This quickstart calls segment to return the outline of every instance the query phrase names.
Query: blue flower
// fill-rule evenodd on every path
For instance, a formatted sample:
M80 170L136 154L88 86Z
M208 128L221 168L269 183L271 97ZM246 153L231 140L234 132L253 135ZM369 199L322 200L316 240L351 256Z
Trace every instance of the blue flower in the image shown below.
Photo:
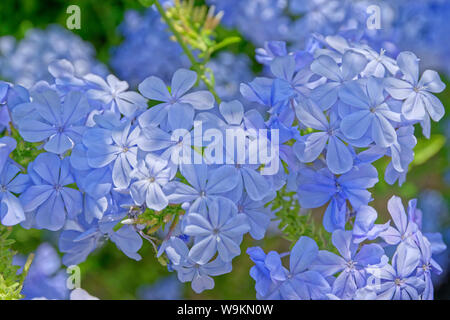
M329 284L323 276L318 272L309 268L318 256L318 247L314 240L304 236L299 239L290 252L290 265L289 272L279 288L282 298L288 300L294 300L325 299L325 294L330 293L330 288Z
M21 203L17 197L13 194L20 194L28 187L29 179L27 175L19 174L20 170L10 159L3 167L3 169L0 175L0 201L1 205L0 218L2 225L9 226L15 225L25 220L25 214Z
M318 247L314 240L308 237L304 236L299 239L290 252L290 265L289 270L285 269L281 263L281 256L275 252L268 252L267 257L260 248L250 248L248 252L255 264L250 271L251 275L256 281L256 288L259 299L307 300L314 299L326 299L326 295L330 293L331 288L326 279L318 271L308 270L317 257L318 253Z
M244 193L241 198L237 204L238 213L241 213L247 216L248 224L249 222L250 228L249 233L255 240L259 240L263 239L272 217L274 216L270 209L265 207L265 204L269 202L268 199L274 198L269 196L267 199L263 199L259 201L255 201L251 199L248 195Z
M366 85L362 85L358 82L351 82L346 84L339 92L340 99L345 103L355 108L356 111L344 116L340 127L343 134L350 139L359 139L365 136L366 134L374 140L377 146L384 147L389 147L397 141L397 135L392 122L400 122L400 115L392 110L386 102L386 98L383 92L384 87L381 80L377 78L369 77Z
M200 91L187 93L194 85L197 80L197 74L193 71L183 69L179 69L173 75L169 92L168 88L160 78L153 76L146 78L143 82L139 84L139 91L148 99L164 102L149 109L140 116L140 122L141 126L150 125L161 125L165 128L177 129L178 117L176 106L181 104L186 105L190 108L197 110L207 110L213 108L214 104L214 96L208 91Z
M378 216L376 211L371 207L363 205L357 211L353 227L353 238L355 243L360 243L366 240L374 240L380 236L380 234L387 230L389 227L390 222L383 224L374 224Z
M311 88L309 82L312 77L313 77L314 73L309 69L309 65L299 68L297 65L297 61L293 55L286 55L286 56L274 58L270 65L270 69L272 73L276 78L284 81L295 91L296 95L301 96L309 96Z
M167 167L167 162L154 156L147 154L144 161L139 161L136 168L130 174L131 177L137 181L133 182L130 187L130 192L133 199L138 205L146 204L148 208L158 211L160 211L168 205L168 200L162 189L162 187L168 183L170 171Z
M376 168L369 164L363 164L355 167L348 172L338 177L334 175L326 168L315 171L309 168L305 168L300 171L298 183L298 197L300 205L304 208L316 208L325 204L331 200L324 215L324 225L326 230L330 232L336 229L343 229L346 221L346 207L345 200L349 201L355 211L363 205L367 205L371 200L371 194L366 189L374 186L378 181L378 174Z
M189 106L185 104L178 104L171 107L173 114L172 119L173 131L166 127L169 132L156 126L146 124L145 119L145 114L137 118L140 124L141 132L137 142L139 149L148 152L154 152L160 155L161 158L167 160L170 171L170 177L173 178L178 170L179 166L183 163L191 163L195 161L195 155L192 146L202 147L202 141L195 140L196 128L199 124L194 122L194 110Z
M314 89L311 94L311 98L319 104L323 110L327 110L337 101L340 90L346 82L350 81L359 75L365 68L368 62L366 58L362 54L349 50L347 50L342 57L342 63L340 67L333 58L327 55L321 55L311 63L311 67L312 72L328 79L328 82Z
M26 276L21 293L24 295L26 300L37 299L51 299L64 300L69 298L69 291L67 287L67 275L66 270L61 269L61 260L56 250L49 243L43 243L36 249L35 256ZM26 261L25 257L19 256L14 256L14 264L19 265L23 267Z
M440 265L432 258L432 254L439 252L434 252L433 248L429 240L419 231L416 232L414 240L417 246L420 251L420 260L419 264L417 268L417 276L422 276L425 282L425 286L424 291L422 295L422 300L433 300L434 296L434 288L432 280L432 274L440 275L443 271ZM444 243L444 247L441 252L445 251L446 247Z
M388 264L380 268L375 268L368 270L373 276L372 280L374 283L368 286L376 290L377 296L377 300L418 300L425 287L425 281L416 275L416 269L419 264L420 252L417 248L407 244L408 243L403 243L398 246L392 260L392 265Z
M209 203L207 213L200 214L191 211L183 220L183 233L187 235L195 237L194 244L189 253L189 258L200 264L206 264L218 251L218 257L225 262L229 262L236 256L240 254L240 250L239 246L242 240L243 235L249 231L250 227L244 214L238 214L236 207L229 199L223 198L219 198Z
M416 200L414 199L409 201L408 208L408 216L406 215L404 207L400 198L394 195L388 202L388 210L391 216L395 226L395 228L391 226L384 232L380 235L388 244L395 245L405 241L410 242L415 234L418 230L418 225L414 221L414 217L416 213Z
M87 149L87 160L89 165L93 168L101 168L113 163L112 178L115 186L119 188L127 188L131 180L130 174L132 170L137 164L137 144L141 129L132 127L131 122L128 121L117 127L111 130L97 127L87 130L84 135L82 140Z
M32 184L21 194L19 198L23 205L24 211L33 215L35 220L35 224L37 228L44 228L54 231L59 230L64 226L67 217L73 218L82 210L82 196L79 191L66 186L74 183L74 179L70 171L70 166L68 158L61 160L56 154L44 153L37 156L34 162L29 165L28 170Z
M55 60L62 59L66 59L74 64L76 74L81 76L89 73L104 74L106 71L106 66L95 60L95 51L92 45L84 41L77 35L69 31L60 25L54 24L49 26L44 30L35 28L29 29L22 40L16 43L11 44L12 48L4 56L0 55L0 61L1 67L0 73L2 77L27 88L31 88L36 83L40 80L48 81L52 80L51 76L48 71L48 65Z
M224 262L219 258L214 259L213 261L203 264L199 264L189 258L189 250L185 243L180 239L175 237L171 237L168 244L165 249L168 256L172 264L172 268L178 272L178 279L182 282L191 282L192 289L197 293L214 288L214 279L210 276L216 276L231 272L232 266L230 262Z
M317 159L327 146L326 159L327 167L335 174L341 174L349 171L353 166L353 157L349 146L345 145L344 140L339 128L339 121L335 117L331 116L329 122L324 114L312 100L302 100L296 107L296 111L297 117L304 125L313 129L320 130L317 132L311 133L303 137L304 141L297 141L294 147L294 151L299 159L303 162L311 162Z
M115 212L111 207L100 220L95 219L91 223L87 223L81 214L75 219L69 220L67 226L60 235L59 242L59 247L60 251L66 253L63 257L63 263L68 266L78 264L86 260L89 254L104 243L105 239L110 239L124 254L133 259L139 261L142 257L136 252L142 247L142 239L136 231L131 225L122 225L116 232L114 228L123 218L126 214L126 211L121 213Z
M74 146L81 138L84 129L82 121L87 114L90 108L86 98L82 93L75 91L68 93L62 104L56 91L51 90L47 90L40 94L36 94L33 102L27 104L29 115L19 120L18 125L19 131L24 140L31 142L38 142L45 141L44 148L46 151L58 154L63 154Z
M188 164L183 166L182 164L180 172L190 185L190 186L182 182L174 181L169 184L171 192L168 197L170 203L180 203L189 202L191 203L190 210L196 212L202 213L206 211L206 205L211 201L221 196L226 192L230 191L236 187L238 182L238 177L232 174L235 172L228 166L222 166L214 169L205 164L193 165Z
M381 258L384 254L383 248L377 244L368 244L364 245L359 248L359 244L354 243L351 231L337 230L332 233L332 243L339 252L341 256L325 250L319 251L317 259L310 268L321 273L325 277L329 277L334 275L340 273L334 281L332 288L332 293L342 299L349 299L355 294L356 290L365 286L367 277L366 267L381 264Z
M269 65L272 60L276 57L280 57L285 56L288 54L286 46L286 42L282 41L266 41L263 48L259 48L255 50L255 57L256 59L259 63Z
M394 184L397 179L400 187L406 179L406 175L410 164L414 159L414 152L413 150L417 143L417 139L414 135L414 126L405 126L399 128L396 130L397 138L397 142L390 146L389 148L392 161L388 165L385 172L385 181L390 184Z
M10 137L6 136L0 138L0 169L2 172L6 164L9 160L9 156L12 151L16 148L17 144L16 140Z
M94 218L101 219L108 207L108 200L113 186L111 168L107 167L97 169L89 169L85 171L79 171L74 168L72 169L76 182L77 186L84 196L83 209L86 221L90 224Z
M430 93L441 93L445 88L445 84L441 81L437 72L430 70L425 70L419 81L419 59L411 52L403 52L398 55L397 60L398 65L403 75L403 79L391 78L386 79L386 90L396 99L403 100L402 113L408 120L425 120L429 115L434 121L438 121L444 116L445 110L440 100Z
M287 271L282 265L280 256L276 251L271 251L266 255L260 247L251 247L246 250L251 260L256 264L250 269L250 275L255 281L255 289L257 293L257 298L260 299L264 298L271 299L281 299L280 293L276 289L279 283L285 280Z
M113 75L108 75L106 81L100 76L93 74L89 74L84 77L88 84L94 87L87 92L89 99L98 101L102 103L105 109L110 109L115 112L119 112L129 118L133 117L138 110L146 109L147 106L146 99L144 98L136 92L132 91L127 91L128 87L128 83L125 81L121 81Z

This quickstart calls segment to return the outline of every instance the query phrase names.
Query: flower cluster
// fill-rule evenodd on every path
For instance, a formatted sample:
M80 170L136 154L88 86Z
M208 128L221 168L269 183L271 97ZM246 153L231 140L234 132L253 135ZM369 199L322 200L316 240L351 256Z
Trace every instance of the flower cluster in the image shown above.
M143 15L136 11L132 10L125 12L124 20L117 31L125 38L120 46L114 47L112 50L111 65L119 77L125 80L134 88L147 77L151 75L156 75L165 80L170 80L172 74L179 68L189 66L187 59L183 54L182 50L179 44L170 39L170 34L166 31L167 27L161 20L161 16L152 8L148 8ZM170 65L165 62L171 61Z
M62 263L69 265L80 263L106 239L110 239L129 257L138 260L142 257L137 253L142 244L142 237L151 241L137 221L145 211L160 212L171 206L183 206L183 218L167 236L160 249L170 257L177 253L179 258L171 258L171 267L178 271L180 281L193 281L193 288L199 292L206 288L212 288L210 277L198 277L197 267L206 268L208 274L217 275L231 270L231 260L240 253L239 245L244 234L248 232L257 239L262 238L270 221L270 211L263 207L270 197L274 198L273 181L259 173L257 164L242 164L224 161L230 156L213 143L207 144L191 135L199 122L221 134L229 127L240 131L244 125L244 107L237 100L221 104L216 113L213 94L203 90L188 92L198 79L195 72L184 69L175 72L169 89L161 79L151 76L139 85L139 93L127 90L128 84L111 75L105 78L90 73L80 78L75 74L73 66L66 60L59 60L49 65L49 71L54 77L53 85L41 81L28 91L20 86L8 86L5 100L13 124L25 141L40 144L43 151L28 166L26 175L16 175L20 170L8 156L14 145L14 139L5 137L4 198L8 210L2 215L4 223L54 231L62 230L59 243L60 250L65 253ZM224 156L222 165L208 165L206 160L198 164L183 161L185 155L202 156L195 147L215 150ZM147 99L154 102L154 106L147 110ZM174 140L177 131L185 130ZM209 261L219 253L214 261ZM187 244L180 239L189 240Z
M308 237L301 237L289 253L281 255L274 251L265 254L260 247L249 248L247 252L255 264L249 272L256 282L255 288L259 299L304 299L387 300L402 300L433 299L433 285L431 279L432 274L440 274L442 269L431 256L444 251L445 247L440 234L422 234L421 229L421 211L416 208L416 200L411 200L408 205L408 212L406 213L400 198L393 196L388 203L388 209L394 224L376 225L377 213L372 207L364 206L357 213L353 230L335 230L332 234L332 243L336 252L320 250L314 240ZM290 255L289 270L282 265L281 258ZM380 239L377 243L361 244L365 239L372 240ZM391 257L387 257L392 248L396 249Z
M230 28L237 28L244 36L257 45L262 45L265 41L274 40L287 40L290 33L289 28L291 22L289 18L284 12L288 6L286 0L207 0L208 4L216 6L218 10L224 11L224 17L223 21L226 26ZM253 31L258 29L258 33Z
M32 29L27 32L24 39L18 42L13 37L5 36L0 38L0 77L28 88L34 85L39 80L51 81L52 78L48 71L48 65L55 60L62 59L67 59L74 65L75 71L80 76L89 73L93 73L103 75L107 73L106 67L102 64L95 60L95 51L92 45L91 45L69 31L57 25L51 25L44 30L36 29Z
M243 1L217 0L210 0L207 2L224 11L224 24L229 27L236 28L248 39L258 46L262 46L265 41L273 41L277 40L288 41L292 48L303 49L311 34L318 33L326 36L339 34L357 41L363 41L378 51L383 48L395 56L402 50L414 51L422 57L424 65L431 68L435 68L448 73L448 66L444 63L450 54L448 43L441 41L448 32L448 25L445 21L450 9L450 5L447 1L435 0L413 2L405 0L400 0L391 2L359 0L355 1L341 0L247 0ZM376 20L379 20L380 26L375 26ZM369 28L367 23L375 25ZM257 28L258 32L252 32Z
M431 274L443 271L432 256L446 249L441 236L422 232L422 213L411 199L406 213L400 198L393 196L387 204L393 223L375 224L379 214L368 204L373 200L371 189L383 174L385 182L403 184L414 157L415 129L419 124L425 137L430 137L431 120L438 122L445 114L444 106L435 95L446 88L436 71L419 72L419 58L410 51L400 52L395 59L383 50L378 52L351 32L334 35L336 26L347 22L347 6L340 7L340 1L289 1L289 9L303 16L302 24L318 26L325 36L315 34L303 49L289 52L287 43L279 41L264 42L265 33L244 28L257 11L257 27L272 33L268 38L283 39L285 1L240 1L241 16L225 16L225 22L238 28L264 47L257 50L256 59L267 67L268 76L250 79L249 61L221 53L205 66L194 59L193 70L184 69L179 44L170 42L157 13L150 8L143 17L133 11L128 13L122 32L127 40L116 50L112 65L137 91L115 76L95 73L94 65L81 72L72 57L53 58L46 72L33 72L37 77L26 83L0 83L0 124L10 136L0 137L0 221L5 226L16 225L59 232L59 248L66 266L82 263L98 247L109 239L129 258L139 260L143 239L152 244L158 257L197 293L214 287L214 277L231 272L233 259L241 254L241 244L246 234L257 240L263 239L274 216L282 214L274 201L280 199L307 212L323 210L323 228L331 234L331 245L321 249L311 237L301 236L288 254L265 253L261 248L249 248L247 252L255 265L250 272L260 299L433 299ZM17 164L10 155L20 146L12 136L31 145L35 152L30 162ZM389 162L383 173L379 172L373 163L385 157ZM204 68L213 69L215 77L209 82ZM210 90L193 89L201 79ZM281 258L290 255L289 268L284 267ZM236 95L238 81L241 96ZM60 291L55 296L68 294Z

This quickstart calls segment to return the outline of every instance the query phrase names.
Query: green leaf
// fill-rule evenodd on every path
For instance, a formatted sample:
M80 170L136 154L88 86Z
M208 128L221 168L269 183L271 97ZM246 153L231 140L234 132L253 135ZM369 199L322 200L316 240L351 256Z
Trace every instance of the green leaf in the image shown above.
M12 245L15 241L8 238L11 233L11 229L0 225L0 300L17 300L23 298L21 293L24 281L34 256L32 255L29 256L21 274L16 274L20 266L13 265L13 258L16 252L12 250Z
M154 0L139 0L139 1L141 4L142 5L146 7L149 7L153 5L154 4Z
M279 228L283 233L284 238L292 242L293 246L301 236L308 236L315 240L320 249L334 252L335 249L331 242L331 234L326 231L321 223L316 223L312 217L312 213L308 213L305 215L300 215L300 206L297 200L293 197L296 192L286 192L284 187L283 189L279 191L276 198L271 203L271 209L276 211L276 216L280 219Z
M415 158L410 165L417 166L423 164L438 153L442 148L445 144L446 140L445 136L437 134L432 136L429 140L424 138L420 139L417 144L414 150L415 152Z
M232 36L226 38L220 42L214 45L211 49L211 53L219 50L225 47L235 43L239 43L242 39L240 37L236 36Z

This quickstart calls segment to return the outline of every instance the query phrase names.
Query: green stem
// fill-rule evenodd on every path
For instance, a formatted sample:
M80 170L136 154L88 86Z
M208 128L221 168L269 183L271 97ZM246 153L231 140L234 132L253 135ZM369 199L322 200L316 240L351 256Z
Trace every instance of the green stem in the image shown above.
M193 54L189 48L184 41L182 37L175 27L170 18L166 14L164 9L159 2L159 0L155 0L154 3L158 11L161 15L163 19L166 23L185 53L192 64L192 68L196 71L200 79L204 82L208 89L213 95L217 103L221 101L213 86L208 79L205 73L206 69L204 65L198 62Z

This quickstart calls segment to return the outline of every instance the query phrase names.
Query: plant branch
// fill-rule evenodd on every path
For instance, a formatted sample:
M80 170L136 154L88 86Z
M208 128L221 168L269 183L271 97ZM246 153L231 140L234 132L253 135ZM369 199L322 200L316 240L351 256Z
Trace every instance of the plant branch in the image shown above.
M182 36L176 29L173 23L166 13L162 6L159 2L159 0L155 0L154 3L158 11L165 22L173 34L175 38L182 48L192 65L192 67L197 73L200 79L204 82L208 89L213 95L218 104L220 103L220 99L217 94L212 84L209 80L206 75L206 70L205 65L201 63L197 61L197 60L187 45L184 41Z

